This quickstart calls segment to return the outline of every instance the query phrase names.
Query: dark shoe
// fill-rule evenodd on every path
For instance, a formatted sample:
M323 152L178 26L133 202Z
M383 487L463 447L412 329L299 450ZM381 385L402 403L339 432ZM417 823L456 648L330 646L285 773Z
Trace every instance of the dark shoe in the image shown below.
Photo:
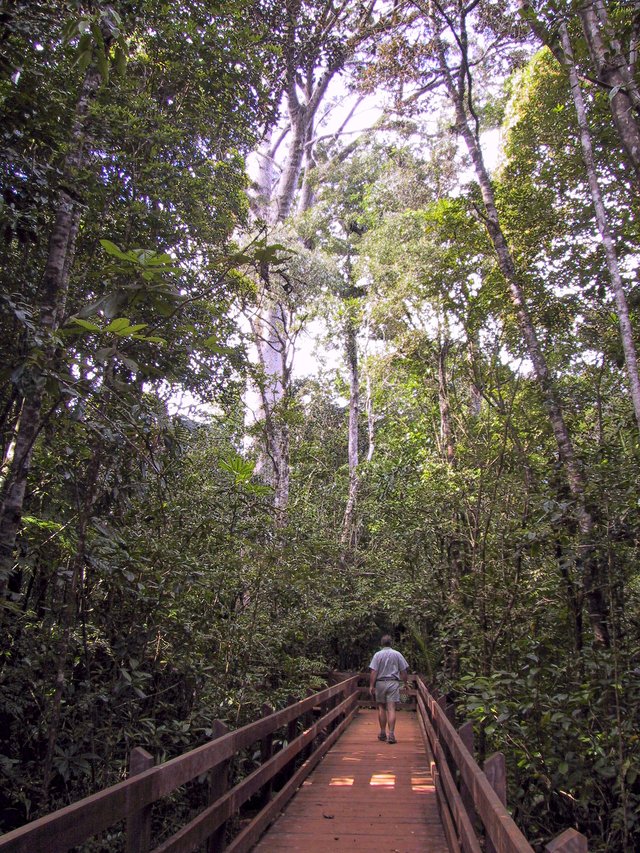
M383 741L383 742L387 740L386 734L382 733L381 732L378 736L378 740Z
M389 735L387 738L387 742L390 744L395 744L398 742L393 734L389 734Z

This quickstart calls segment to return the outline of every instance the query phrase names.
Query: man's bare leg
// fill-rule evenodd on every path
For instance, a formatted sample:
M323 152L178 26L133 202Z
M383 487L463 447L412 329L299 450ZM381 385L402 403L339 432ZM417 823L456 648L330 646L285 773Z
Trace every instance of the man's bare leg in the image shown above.
M393 701L387 702L385 718L388 718L389 736L395 738L396 707L396 703Z
M378 711L378 716L380 728L380 734L386 736L387 716L387 705L378 703L377 707Z

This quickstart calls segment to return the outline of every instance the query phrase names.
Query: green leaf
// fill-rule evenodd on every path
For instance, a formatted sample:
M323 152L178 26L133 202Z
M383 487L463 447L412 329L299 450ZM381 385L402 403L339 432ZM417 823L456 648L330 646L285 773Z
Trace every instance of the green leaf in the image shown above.
M248 481L252 475L255 467L255 463L249 461L236 454L236 455L220 460L220 468L234 474L237 483Z
M87 320L81 319L77 317L72 317L69 322L73 323L89 331L101 331L101 327L95 323Z
M115 49L114 62L116 73L123 76L126 70L127 60L125 52L120 45L117 45Z
M107 239L100 239L100 243L107 253L122 260L131 260L131 258L121 250L120 250L118 246L111 241Z
M109 63L107 58L105 54L101 48L97 55L97 66L101 77L104 84L108 83L109 79Z
M92 60L93 56L93 50L87 50L80 54L79 54L77 63L78 67L81 72L85 72Z
M120 334L123 330L127 330L131 328L131 324L129 319L121 317L113 320L104 329L105 332L111 332L116 334Z

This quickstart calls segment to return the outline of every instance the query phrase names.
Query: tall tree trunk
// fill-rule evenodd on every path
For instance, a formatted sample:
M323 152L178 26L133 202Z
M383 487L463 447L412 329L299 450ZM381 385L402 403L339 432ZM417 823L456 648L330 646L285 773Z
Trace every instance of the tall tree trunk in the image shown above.
M289 217L293 209L304 159L310 165L313 159L313 133L315 117L330 84L369 32L376 0L369 0L358 8L357 19L350 34L339 48L326 52L327 42L354 13L347 3L334 4L331 0L324 0L314 8L318 16L314 22L302 20L302 3L296 2L284 4L284 20L287 39L283 52L286 79L284 94L289 123L285 161L275 191L268 170L272 168L274 154L284 135L272 146L269 159L263 158L263 170L259 188L263 206L258 215L271 226L281 225ZM291 343L287 334L288 309L263 287L264 309L261 326L263 343L255 342L259 349L263 347L261 361L267 374L266 384L274 389L273 407L269 415L264 411L264 423L275 475L273 483L279 517L284 522L288 497L289 469L289 431L277 407L285 404L290 390L290 361ZM299 210L303 213L313 202L308 170L299 202ZM303 27L310 52L300 58L298 37ZM271 358L265 349L279 353L278 358ZM309 28L314 32L314 38L309 40ZM275 336L268 338L270 328ZM273 368L273 377L267 376Z
M358 484L359 479L358 474L359 450L358 443L358 426L360 409L359 394L359 376L356 325L348 305L347 316L345 320L345 350L349 376L350 391L349 408L348 441L349 492L342 527L341 545L345 546L354 547L357 541L356 520L356 515Z
M497 256L498 265L507 284L556 442L559 454L576 507L576 514L582 541L579 554L592 628L597 643L609 646L609 634L607 620L607 605L601 589L599 565L593 540L596 527L593 515L587 504L585 481L581 466L576 456L572 440L565 422L559 398L532 320L509 248L501 227L493 189L484 161L479 140L479 125L477 119L466 111L472 107L471 96L467 88L467 81L470 69L466 48L468 42L463 13L461 23L461 32L453 35L462 54L454 72L447 63L444 42L436 36L436 49L445 86L456 115L456 129L463 138L474 167L485 209L485 225ZM438 33L438 23L432 18L435 32ZM433 4L441 11L440 3Z
M53 362L56 346L54 336L64 316L70 270L72 264L78 225L78 203L73 189L77 174L84 164L86 155L87 124L90 106L100 86L100 75L96 66L91 66L86 73L76 105L68 153L65 159L62 182L42 282L42 299L39 323L40 332L44 341L45 365L34 369L31 381L25 395L16 436L13 460L4 485L0 510L0 593L6 589L6 583L13 564L13 557L17 534L19 529L34 445L41 426L41 414L47 365Z
M594 207L597 226L603 243L608 271L615 297L621 337L637 426L640 431L640 381L633 332L628 305L615 247L598 180L585 104L578 77L566 25L560 24L560 37L570 84L578 121L583 157Z
M274 506L280 526L285 522L289 491L289 432L284 413L290 381L288 322L287 310L280 302L268 300L266 307L258 318L252 321L252 329L262 373L257 382L260 399L260 410L257 416L264 426L264 439L261 456L258 463L258 471L274 488Z

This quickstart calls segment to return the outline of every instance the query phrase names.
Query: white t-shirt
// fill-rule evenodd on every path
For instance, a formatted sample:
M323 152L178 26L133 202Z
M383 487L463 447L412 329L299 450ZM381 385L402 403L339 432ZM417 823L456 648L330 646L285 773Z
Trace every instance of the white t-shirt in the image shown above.
M409 669L409 665L401 653L389 647L385 647L375 653L370 663L369 668L376 671L376 680L400 680L400 673Z

